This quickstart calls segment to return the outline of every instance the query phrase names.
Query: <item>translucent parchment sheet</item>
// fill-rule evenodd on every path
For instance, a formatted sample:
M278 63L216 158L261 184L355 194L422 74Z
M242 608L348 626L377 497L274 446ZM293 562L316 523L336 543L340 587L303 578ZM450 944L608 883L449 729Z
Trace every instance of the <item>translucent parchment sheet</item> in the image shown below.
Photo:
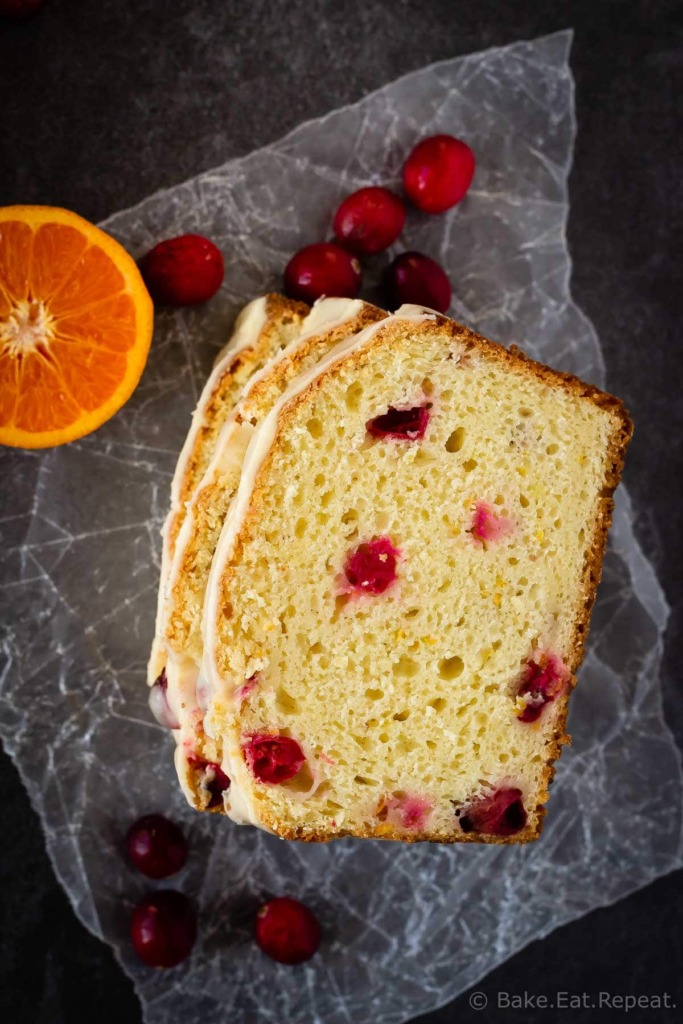
M224 249L228 270L222 293L202 310L158 314L152 355L140 387L116 420L83 441L44 454L6 456L2 492L2 651L0 730L41 816L55 868L83 924L112 944L137 987L148 1024L218 1024L227 1021L302 1024L396 1024L452 998L526 943L599 905L607 904L681 864L681 778L677 752L662 719L658 667L667 608L655 575L633 538L628 497L621 491L587 656L570 718L575 744L563 754L542 841L525 848L407 846L346 840L320 846L290 843L189 810L176 788L170 737L150 720L143 673L152 633L162 521L173 467L200 387L240 305L278 284L286 259L297 247L327 235L335 205L344 194L371 181L398 184L402 159L418 137L445 130L470 140L479 160L475 183L465 203L439 218L410 215L403 245L428 252L445 264L455 288L454 312L496 340L521 342L535 356L601 384L604 366L594 329L571 300L564 229L568 212L566 185L575 131L568 53L571 35L563 33L426 67L319 121L305 124L277 144L211 171L111 218L106 226L137 255L161 238L185 231L207 233ZM152 972L138 964L127 943L128 908L149 885L126 867L116 847L130 822L155 809L180 819L192 839L191 863L171 884L191 894L201 910L200 940L190 962L170 972ZM311 904L323 922L327 938L323 951L307 966L293 970L265 960L248 936L252 907L267 893L291 893ZM13 474L35 477L34 505L21 511L13 503Z

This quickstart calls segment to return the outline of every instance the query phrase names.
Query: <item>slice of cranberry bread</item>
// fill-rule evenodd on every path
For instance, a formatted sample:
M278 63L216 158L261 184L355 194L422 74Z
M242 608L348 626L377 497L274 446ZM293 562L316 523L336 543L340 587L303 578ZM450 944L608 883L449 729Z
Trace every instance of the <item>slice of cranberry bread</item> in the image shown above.
M240 485L214 559L205 608L205 729L214 742L215 762L231 785L221 797L234 820L251 822L287 838L323 840L346 835L432 841L526 842L539 836L554 763L565 740L567 702L582 655L617 484L632 425L619 400L504 348L431 311L408 307L336 348L319 366L298 378L256 430L245 457Z
M165 675L159 686L164 685L166 701L173 709L178 728L176 735L181 749L175 757L184 790L195 807L207 803L204 763L213 764L216 755L212 743L203 735L202 724L204 699L197 682L203 651L201 628L204 597L212 559L228 507L239 483L243 456L254 429L297 374L308 369L341 340L386 316L386 312L359 300L329 298L317 302L302 324L302 333L250 379L239 402L228 417L217 441L212 459L200 483L188 504L186 517L177 539L176 549L169 573L163 620L163 638L165 649Z
M155 636L148 668L148 685L152 684L159 675L165 662L164 643L161 635L165 590L178 535L185 517L187 504L208 466L220 431L225 420L234 407L248 379L298 334L309 309L305 304L271 293L253 301L244 308L236 320L231 337L219 356L203 390L192 418L191 426L180 454L171 485L171 507L162 531L162 559Z

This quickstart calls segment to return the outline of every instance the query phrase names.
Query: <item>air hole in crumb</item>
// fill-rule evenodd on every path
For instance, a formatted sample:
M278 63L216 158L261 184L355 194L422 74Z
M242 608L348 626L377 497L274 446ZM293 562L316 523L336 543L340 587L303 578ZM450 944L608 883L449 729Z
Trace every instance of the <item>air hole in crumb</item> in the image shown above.
M323 653L324 649L323 645L319 642L315 642L309 649L309 654L313 654L315 655Z
M428 706L433 707L439 714L445 709L447 705L447 699L440 697L432 700L433 701L428 702Z
M521 494L519 499L521 507L525 508L529 507L530 503L528 498L523 494Z
M429 378L425 378L422 383L422 389L425 395L430 396L434 393L434 386L432 382Z
M464 440L465 432L463 427L458 427L451 433L446 442L445 447L449 453L455 453L461 450Z
M478 463L475 459L469 459L463 463L463 469L469 473L477 467Z
M307 429L313 438L318 439L323 435L323 426L319 419L313 417L306 424Z
M300 707L296 699L289 694L283 687L279 687L276 691L276 706L281 713L287 715L293 715L299 713Z
M521 407L519 410L519 415L523 417L531 417L533 414L533 410L527 407Z
M410 710L405 710L400 712L393 715L393 720L401 722L406 721L410 715Z
M308 524L305 518L302 517L297 520L295 527L295 536L298 538L302 538L306 531Z
M343 514L341 518L341 522L346 525L357 520L359 515L355 509L350 509Z
M357 411L363 392L362 384L355 382L347 388L345 400L347 408L352 411Z
M300 770L294 777L287 781L279 784L279 788L284 789L293 793L306 793L312 788L314 781L309 763L305 762Z
M411 738L403 734L401 734L398 740L398 744L397 745L399 750L404 753L409 753L417 748L417 743Z
M422 465L432 463L435 461L434 456L423 448L420 448L415 454L413 461L415 465Z
M380 734L379 735L378 739L379 737L380 742L384 743L388 742L390 738L388 733L384 732Z
M354 782L360 785L371 786L378 785L374 780L359 775L354 776Z
M519 562L518 558L512 556L508 559L508 563L513 566L516 566Z
M335 624L339 617L339 616L350 599L350 595L346 594L340 594L335 599L335 607L330 621Z
M548 455L552 455L558 452L559 448L558 444L553 443L546 446L546 452Z
M315 487L322 487L326 482L326 475L320 473L315 476L314 481Z
M420 614L420 608L411 608L406 611L405 616L407 618L413 618Z
M405 655L403 655L392 667L393 675L407 678L411 678L418 674L419 668L418 663L414 660Z
M458 677L462 674L464 666L462 659L458 656L453 656L448 658L444 659L439 662L439 674L442 679L451 680Z
M426 741L426 745L430 750L434 750L437 749L437 745L436 741L429 739L427 740Z
M365 691L365 696L370 700L376 701L381 699L384 697L384 693L381 689L377 688L370 688Z

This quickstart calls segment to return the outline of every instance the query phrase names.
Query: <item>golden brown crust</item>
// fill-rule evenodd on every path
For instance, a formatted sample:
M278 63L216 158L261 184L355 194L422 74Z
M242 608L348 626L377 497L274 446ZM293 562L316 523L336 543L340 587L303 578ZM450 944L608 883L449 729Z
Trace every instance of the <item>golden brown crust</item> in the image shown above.
M528 825L517 834L505 837L459 832L448 833L426 830L407 833L386 823L362 829L344 829L329 831L289 827L260 810L264 826L283 838L314 842L349 836L400 840L404 842L426 841L444 843L471 842L495 844L525 843L540 837L548 794L562 746L570 742L566 729L569 695L576 682L576 673L582 661L590 616L601 574L603 556L614 504L612 495L618 484L633 426L624 406L620 400L570 374L552 369L531 359L514 346L507 349L478 335L469 329L445 317L437 317L429 321L410 325L415 334L433 332L435 325L449 338L470 351L474 351L503 364L512 372L530 375L561 389L577 398L588 400L608 412L613 420L608 446L608 465L596 512L595 527L587 546L580 600L571 647L567 655L571 678L569 690L558 705L555 729L541 783L538 805L527 809ZM397 346L403 343L404 326L389 324L377 331L361 349L353 351L325 370L292 399L281 411L277 433L278 437L293 418L298 405L310 401L328 375L338 372L341 366L360 366L377 345ZM243 547L258 532L261 495L277 443L277 437L258 471L250 503L229 562L225 566L220 585L224 598L233 565L240 560Z
M319 346L319 339L324 335L328 338L326 349L331 349L338 341L342 341L351 334L355 334L374 323L386 318L388 313L368 303L356 316L331 330L318 333L296 347L296 351L277 362L268 376L255 383L249 394L248 407L245 416L238 415L238 421L243 422L250 419L250 409L262 407L264 400L269 406L271 397L280 395L286 386L299 371L299 367L303 365Z
M275 362L269 373L256 382L251 389L244 409L238 407L235 412L235 423L255 423L281 395L287 384L321 345L321 340L325 338L325 351L330 350L337 342L388 316L386 312L370 304L366 304L356 315L334 328L321 330L296 347L294 351ZM218 496L222 505L226 508L231 495L226 495L224 482L220 477L200 485L194 499L193 513L199 524L205 523L194 531L193 543L188 543L183 553L178 570L177 582L173 588L173 606L168 618L166 640L172 648L183 651L188 641L188 627L183 615L181 606L186 580L194 572L198 550L207 534L206 522L210 516L215 515Z
M180 490L180 506L170 518L168 526L168 539L169 551L172 558L180 529L185 517L185 508L202 476L206 465L205 451L208 438L217 432L216 425L231 395L244 385L257 366L272 354L274 336L286 325L300 325L310 310L304 303L289 299L276 293L268 293L266 297L266 324L253 344L238 351L226 365L215 387L203 416L203 424L198 431L185 470Z

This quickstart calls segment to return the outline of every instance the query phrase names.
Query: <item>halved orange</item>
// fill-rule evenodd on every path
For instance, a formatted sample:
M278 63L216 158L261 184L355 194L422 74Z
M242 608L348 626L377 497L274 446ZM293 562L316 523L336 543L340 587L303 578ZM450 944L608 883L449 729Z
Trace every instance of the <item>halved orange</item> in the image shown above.
M147 360L153 329L153 305L135 262L118 242L78 215L63 209L41 206L12 206L0 209L0 444L29 448L49 447L72 441L96 429L118 411L135 389Z

